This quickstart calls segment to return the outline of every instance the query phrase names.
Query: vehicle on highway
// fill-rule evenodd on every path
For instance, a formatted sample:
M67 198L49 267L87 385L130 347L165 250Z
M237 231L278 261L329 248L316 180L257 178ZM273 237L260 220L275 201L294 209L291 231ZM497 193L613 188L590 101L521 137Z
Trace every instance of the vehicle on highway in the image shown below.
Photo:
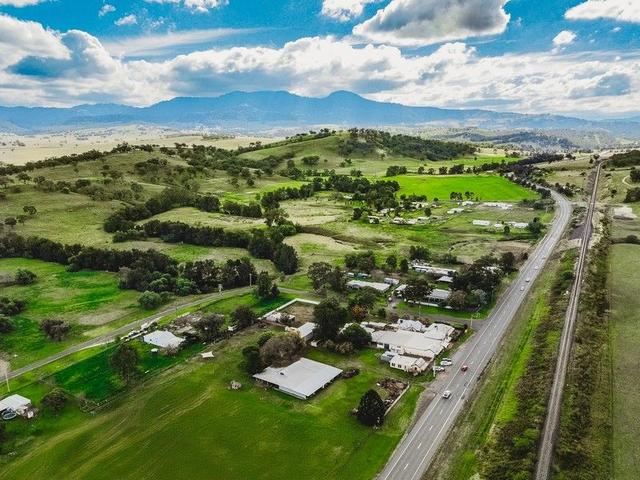
M462 372L466 372L468 369L468 367L465 363L463 366L462 364L461 370Z
M448 360L443 360L440 362L440 366L445 367L453 365L453 362L452 362Z
M450 390L443 391L442 398L447 399L449 399L451 397L452 393Z
M528 276L525 281L526 281L528 284L531 280Z
M525 287L523 286L521 286L520 289L520 291L524 291Z

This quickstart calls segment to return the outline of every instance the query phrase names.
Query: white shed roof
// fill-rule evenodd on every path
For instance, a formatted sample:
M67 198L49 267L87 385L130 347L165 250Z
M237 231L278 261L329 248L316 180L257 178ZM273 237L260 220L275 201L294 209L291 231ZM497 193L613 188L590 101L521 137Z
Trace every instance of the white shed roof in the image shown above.
M13 410L17 412L23 410L31 405L31 401L29 399L18 394L14 394L7 397L0 401L0 411L3 411L9 409Z
M363 281L359 280L352 280L347 283L347 287L352 288L365 288L367 287L372 288L380 292L386 292L390 287L390 285L386 283L372 282Z
M301 359L286 367L280 368L268 367L262 372L254 375L253 377L273 385L277 386L279 390L299 398L305 399L311 396L324 387L342 373L341 369L305 358Z
M406 353L420 356L428 358L433 358L440 353L443 349L441 342L427 337L423 334L404 330L399 330L395 331L377 331L372 334L372 341L385 346L387 345L394 350L402 350Z
M144 335L143 339L145 343L153 345L162 348L175 348L180 346L184 341L184 339L176 336L172 333L168 331L162 330L158 330L145 335Z

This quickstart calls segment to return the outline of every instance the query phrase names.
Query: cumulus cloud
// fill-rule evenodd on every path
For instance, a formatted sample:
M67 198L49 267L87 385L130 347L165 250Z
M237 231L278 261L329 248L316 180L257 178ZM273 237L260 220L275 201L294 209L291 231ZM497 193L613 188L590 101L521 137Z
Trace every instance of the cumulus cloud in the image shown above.
M211 9L219 8L219 7L228 5L228 0L144 0L148 3L160 3L177 4L181 4L185 7L195 12L202 13L207 13Z
M235 47L203 50L163 60L129 60L124 56L114 56L99 40L87 33L75 30L63 33L49 31L36 24L0 16L0 46L22 45L24 49L2 48L14 54L12 66L0 63L0 104L30 103L37 105L65 105L96 101L111 101L134 105L144 105L182 95L211 96L223 94L233 90L284 90L307 96L322 96L337 90L350 90L373 99L408 104L460 108L476 107L533 113L551 112L575 114L599 112L616 113L635 112L640 101L640 54L599 55L593 52L578 54L544 52L510 55L480 56L476 49L461 42L443 44L429 54L408 54L394 46L371 44L361 45L333 37L308 37L287 43L280 47ZM2 23L17 23L12 30Z
M563 30L554 37L552 42L554 46L554 51L559 52L563 48L573 43L577 37L576 33L572 31L567 30Z
M325 16L342 22L349 21L362 15L366 5L379 2L382 0L323 0L321 13Z
M402 46L421 46L448 41L463 39L468 37L492 35L504 32L511 16L505 12L504 7L508 0L392 0L385 8L378 11L373 17L354 27L353 34L365 40Z
M98 16L102 17L108 14L116 11L116 7L110 4L104 4L99 11Z
M625 22L640 23L640 3L636 0L588 0L568 10L565 14L565 18L569 20L585 20L608 19Z
M138 23L137 16L134 14L130 14L117 19L114 23L118 26L129 26L134 25Z

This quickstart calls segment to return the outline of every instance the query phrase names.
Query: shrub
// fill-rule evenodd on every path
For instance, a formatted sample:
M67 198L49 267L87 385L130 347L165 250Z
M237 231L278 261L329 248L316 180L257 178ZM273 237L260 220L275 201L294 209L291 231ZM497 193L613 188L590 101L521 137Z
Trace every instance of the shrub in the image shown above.
M149 291L145 291L140 297L138 301L141 307L148 310L154 309L160 306L163 302L162 296L158 293Z
M34 273L28 270L24 269L18 269L15 275L15 282L20 285L29 285L34 283L37 277Z
M41 327L42 331L46 334L49 339L56 341L62 341L67 336L71 329L70 325L61 320L53 319L46 319L41 322Z
M67 403L68 399L67 395L60 389L56 388L44 396L42 400L42 406L47 410L53 413L53 414L57 414L63 410Z

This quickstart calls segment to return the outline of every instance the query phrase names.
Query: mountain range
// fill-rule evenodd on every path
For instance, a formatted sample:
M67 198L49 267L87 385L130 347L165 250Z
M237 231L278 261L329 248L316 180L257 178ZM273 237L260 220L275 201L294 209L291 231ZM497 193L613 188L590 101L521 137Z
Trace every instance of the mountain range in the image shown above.
M115 104L89 104L66 108L32 107L0 107L0 131L23 133L130 124L148 124L184 128L226 128L249 132L278 128L302 128L306 126L371 127L395 126L400 127L432 126L462 128L470 127L488 130L569 130L605 132L618 138L637 139L640 134L640 118L596 121L558 115L506 113L475 109L463 110L408 106L369 100L351 92L339 91L322 98L304 97L281 91L233 92L216 97L179 97L146 107L133 107Z

